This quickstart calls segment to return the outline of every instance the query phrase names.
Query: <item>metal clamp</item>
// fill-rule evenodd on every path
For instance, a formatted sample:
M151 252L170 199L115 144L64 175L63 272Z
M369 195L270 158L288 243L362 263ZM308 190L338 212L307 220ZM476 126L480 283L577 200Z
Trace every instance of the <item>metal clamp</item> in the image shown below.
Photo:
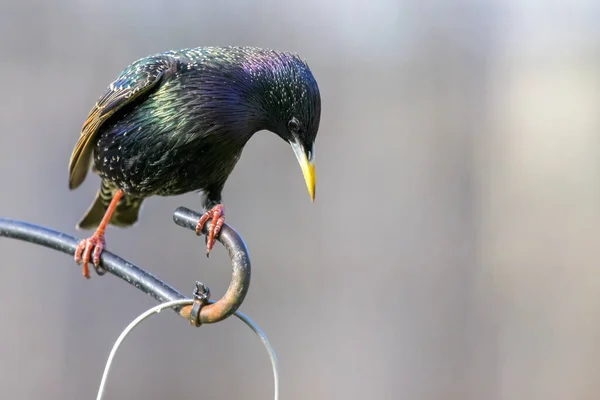
M210 294L210 290L207 286L200 282L196 281L195 288L193 294L194 301L191 308L189 316L189 321L191 325L198 327L202 325L200 317L200 313L203 307L209 303Z

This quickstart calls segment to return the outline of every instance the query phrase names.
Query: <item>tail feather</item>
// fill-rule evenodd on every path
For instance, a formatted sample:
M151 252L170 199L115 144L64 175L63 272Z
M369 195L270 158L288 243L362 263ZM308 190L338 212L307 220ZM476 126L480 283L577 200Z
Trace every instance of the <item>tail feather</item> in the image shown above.
M100 189L97 193L93 202L86 212L84 216L77 225L77 229L93 229L97 227L103 218L113 196L114 192L117 188L106 182L102 181ZM140 198L123 195L119 201L115 210L109 222L109 224L119 227L129 227L137 222L143 199Z

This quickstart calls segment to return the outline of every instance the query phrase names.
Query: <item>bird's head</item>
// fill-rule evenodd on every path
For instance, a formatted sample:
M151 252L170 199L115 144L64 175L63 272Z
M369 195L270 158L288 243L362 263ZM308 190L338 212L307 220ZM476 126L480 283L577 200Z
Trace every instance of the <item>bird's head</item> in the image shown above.
M262 77L260 95L261 110L266 119L266 129L273 132L290 144L301 168L311 200L314 201L315 193L315 141L319 127L321 108L320 92L316 81L306 62L294 54L270 51L263 54L263 59L257 64L262 64L259 73Z

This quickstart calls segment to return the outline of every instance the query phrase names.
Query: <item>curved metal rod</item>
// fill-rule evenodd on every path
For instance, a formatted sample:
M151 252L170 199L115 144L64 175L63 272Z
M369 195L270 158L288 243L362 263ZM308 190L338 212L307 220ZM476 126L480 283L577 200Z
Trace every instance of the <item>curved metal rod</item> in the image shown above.
M214 323L222 320L230 316L236 311L243 301L247 293L249 287L251 274L251 266L248 251L244 242L239 234L232 228L224 223L219 235L218 239L225 247L228 251L232 264L232 278L229 286L223 297L214 303L205 306L200 310L199 321L201 324L206 323ZM180 207L174 212L173 219L176 224L182 227L195 231L197 223L202 215L184 207ZM179 314L189 319L192 306L184 306ZM209 224L205 224L203 232L206 235L206 230Z
M227 318L237 310L244 300L250 284L250 261L246 245L234 229L224 224L217 240L223 244L229 252L233 268L232 278L229 288L223 297L215 302L210 301L200 309L199 323L214 323ZM106 250L100 256L100 265L107 271L123 280L162 303L168 301L183 299L187 297L153 275L137 266ZM50 248L73 256L79 240L73 236L34 224L0 217L0 237L6 237L20 240ZM174 220L179 226L194 228L201 215L191 210L181 207L175 211ZM179 315L189 320L190 316L191 306L173 308Z

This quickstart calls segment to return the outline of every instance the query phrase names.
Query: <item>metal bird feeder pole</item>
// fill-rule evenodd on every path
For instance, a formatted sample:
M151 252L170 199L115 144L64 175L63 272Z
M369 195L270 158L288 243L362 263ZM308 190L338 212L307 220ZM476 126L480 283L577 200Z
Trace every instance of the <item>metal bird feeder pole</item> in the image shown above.
M223 297L215 302L209 300L209 291L207 287L197 281L193 297L194 305L173 308L179 315L189 320L191 324L195 326L219 322L231 316L242 304L249 288L251 273L251 267L249 255L244 241L234 229L224 224L217 239L228 250L232 265L232 278L229 286ZM107 251L103 251L100 258L100 267L115 276L122 279L160 302L184 299L188 298L153 275L139 267ZM0 237L12 238L47 247L73 256L79 240L67 234L34 224L4 218L0 218ZM175 212L173 218L176 224L194 231L201 214L195 212L181 206ZM205 235L207 230L202 230Z

